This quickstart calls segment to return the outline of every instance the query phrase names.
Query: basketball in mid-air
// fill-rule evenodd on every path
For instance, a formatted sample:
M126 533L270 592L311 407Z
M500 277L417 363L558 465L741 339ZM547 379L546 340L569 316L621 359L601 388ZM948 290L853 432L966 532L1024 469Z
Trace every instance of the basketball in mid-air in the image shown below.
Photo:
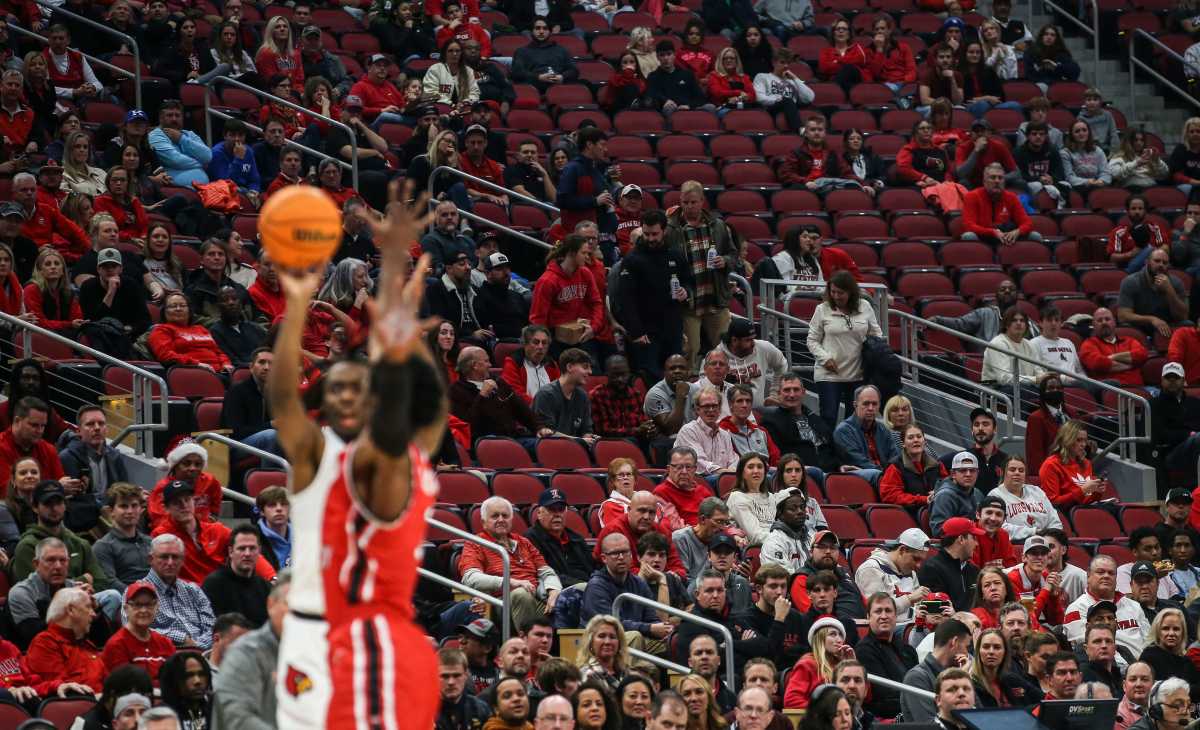
M275 265L283 268L303 270L327 263L332 258L340 243L342 222L341 211L331 198L319 188L305 185L293 185L274 193L262 207L258 222L261 242Z

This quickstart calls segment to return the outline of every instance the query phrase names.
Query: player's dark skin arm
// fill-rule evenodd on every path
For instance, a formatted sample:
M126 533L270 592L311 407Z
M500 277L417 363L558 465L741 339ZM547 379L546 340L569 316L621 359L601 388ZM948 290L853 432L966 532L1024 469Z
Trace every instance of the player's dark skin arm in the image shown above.
M267 393L279 443L291 466L291 492L298 493L310 484L315 475L323 454L324 442L318 425L308 418L299 391L301 372L301 340L309 306L320 282L320 275L314 272L296 272L279 269L278 274L280 287L285 296L286 308L276 339L273 365L268 378Z

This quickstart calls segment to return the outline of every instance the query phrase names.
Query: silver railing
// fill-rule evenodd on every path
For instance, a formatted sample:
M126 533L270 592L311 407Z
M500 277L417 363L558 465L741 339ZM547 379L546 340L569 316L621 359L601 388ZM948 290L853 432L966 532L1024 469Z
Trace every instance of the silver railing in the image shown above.
M1117 400L1116 416L1118 431L1093 460L1097 460L1114 449L1124 459L1136 459L1136 445L1152 443L1150 405L1146 398L1118 387L1049 365L1037 359L995 347L983 340L900 310L892 310L891 315L898 320L901 330L901 359L909 363L918 362L921 351L920 334L925 331L939 332L953 337L962 343L973 346L979 351L997 350L1010 359L1011 371L1014 375L1010 387L1011 406L1008 413L1010 421L1021 418L1019 406L1022 400L1021 383L1018 375L1020 362L1033 364L1045 371L1057 374L1066 381L1071 380L1094 393L1113 393ZM912 380L919 382L919 371L911 371ZM923 352L933 353L927 346ZM938 371L939 379L946 375Z
M759 283L760 302L756 311L762 315L761 336L780 346L789 362L795 364L794 353L802 353L801 359L806 362L809 358L806 341L809 322L790 313L789 309L791 301L798 297L821 297L825 285L786 279L761 279ZM885 339L888 334L889 290L884 284L865 283L858 286L875 311L877 320ZM806 366L800 366L800 370L806 370ZM753 306L752 296L749 303Z
M902 683L888 678L872 674L867 674L868 681L892 689L913 694L926 699L932 700L936 700L936 696L933 692Z
M290 477L291 473L291 465L287 460L280 456L243 443L223 434L212 432L204 432L193 437L194 442L201 443L205 441L214 441L224 444L232 450L239 450L247 452L264 460L272 462L280 466Z
M439 166L431 172L427 189L432 197L433 183L435 178L439 172L446 172L469 180L517 199L551 211L557 214L559 209L547 204L477 177L447 166ZM460 216L477 224L487 226L502 231L509 236L543 249L549 250L553 248L550 244L510 227L483 217L469 211L459 209ZM431 197L430 202L431 208L435 207L439 201Z
M151 431L165 431L168 427L168 391L166 381L160 376L76 341L6 313L0 311L0 321L13 328L15 346L17 333L20 333L20 345L25 357L35 357L32 339L33 334L70 348L102 364L113 366L129 371L132 376L131 394L133 402L133 418L110 442L119 444L129 434L135 434L135 452L144 456L151 456L152 449L146 434ZM160 413L155 417L154 408L157 401ZM103 393L98 386L94 392Z
M134 50L134 71L122 68L107 61L74 48L69 49L78 52L91 64L105 69L126 78L132 79L134 83L134 96L135 106L140 109L142 105L141 70L140 56L136 43L131 37L83 17L74 14L62 8L57 10L79 20L95 26L106 32L117 36L131 45ZM50 43L47 37L10 21L8 28L23 36L31 38L46 44Z
M1092 37L1092 65L1090 71L1093 86L1099 84L1100 41L1098 4L1096 0L1085 0L1091 6L1091 26L1076 17L1076 12L1067 9L1050 0L1041 0L1042 5L1050 9L1053 13L1066 19L1072 24ZM1028 4L1029 25L1032 26L1033 8L1033 1Z
M502 559L502 573L501 596L497 598L442 576L438 576L423 569L419 569L419 574L434 581L481 599L500 609L502 618L502 643L511 637L511 570L510 557L507 550L496 543L460 529L431 517L425 517L426 524L449 533L459 539L477 544L484 549L497 553Z
M1175 92L1179 97L1195 107L1200 108L1200 101L1192 95L1169 80L1150 65L1136 57L1135 50L1138 38L1144 38L1176 61L1183 68L1184 58L1145 30L1138 28L1132 30L1129 41L1128 58L1130 66L1129 81L1129 89L1131 102L1129 112L1131 118L1136 118L1138 98L1135 89L1135 69L1139 69L1148 74L1161 84Z
M660 612L675 616L686 622L691 622L720 633L725 639L724 649L725 659L723 663L727 687L733 692L736 686L734 682L735 675L733 637L729 629L720 624L680 609L631 593L621 593L614 598L611 609L612 615L620 620L619 607L622 603L629 602L639 604ZM666 661L647 653L630 649L630 654L644 660L660 665ZM671 663L677 671L684 668L677 664ZM691 673L688 669L685 673Z
M755 314L753 300L753 290L751 285L747 278L739 274L730 272L727 276L729 280L736 284L742 289L744 306L746 317L753 321L755 318Z
M209 88L218 83L225 84L244 90L272 103L275 103L337 127L346 132L351 143L351 162L347 163L339 158L289 140L285 145L303 150L320 158L333 160L340 166L351 171L353 189L357 191L359 179L358 148L354 131L345 123L320 114L287 100L226 76L218 76L209 83ZM205 138L210 147L213 143L212 125L211 120L213 116L226 120L236 118L212 107L212 95L206 92L204 100ZM250 128L258 132L262 131L258 126L247 123Z

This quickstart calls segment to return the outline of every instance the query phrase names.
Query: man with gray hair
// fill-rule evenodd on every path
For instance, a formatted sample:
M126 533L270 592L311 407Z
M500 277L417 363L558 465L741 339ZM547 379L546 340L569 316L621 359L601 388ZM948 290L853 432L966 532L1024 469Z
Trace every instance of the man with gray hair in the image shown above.
M39 150L36 141L30 141L35 116L33 110L21 104L24 79L22 73L15 69L7 69L0 77L0 106L8 118L4 126L4 135L7 139L8 147L18 154L35 153Z
M471 346L460 350L456 366L460 378L449 387L450 412L470 425L474 437L496 435L514 438L528 449L532 448L539 430L549 433L550 428L540 429L529 406L523 399L518 397L503 379L494 379L489 376L490 358L483 348Z
M101 692L107 671L99 648L86 638L96 614L90 593L82 587L68 587L60 590L53 597L47 610L47 628L33 639L26 655L26 664L29 671L47 691L62 697L72 694L95 696Z
M683 522L688 525L696 525L699 517L698 512L699 505L705 498L713 496L713 491L704 483L696 482L697 452L687 444L677 444L668 453L667 478L654 489L654 495L658 500L667 502L674 506Z
M512 533L513 506L506 498L493 496L483 502L480 507L483 529L477 536L507 548L510 555L511 618L515 627L523 627L534 617L552 613L562 587L560 580L554 570L546 564L544 557L526 537ZM465 543L459 565L464 585L499 596L502 583L503 566L499 555L474 543Z
M150 709L141 716L137 726L138 730L182 730L178 715L170 707L161 706Z
M288 610L288 596L291 580L290 570L285 570L279 574L267 600L268 623L242 637L231 647L214 679L212 730L269 730L276 727L276 680L279 643L284 617Z
M697 415L696 419L683 425L675 441L675 447L688 447L697 453L697 472L706 478L711 486L715 486L719 475L735 471L739 458L730 434L719 426L723 400L719 391L706 385L693 394L694 409Z
M68 245L64 253L78 257L87 253L92 247L92 241L79 226L62 214L57 205L50 202L39 200L37 194L37 180L31 173L19 173L12 178L12 199L24 209L25 221L20 230L20 234L36 243L39 247L51 245L56 236L66 241Z
M475 245L469 237L459 231L460 217L457 205L449 200L442 200L434 210L434 223L430 231L421 238L420 243L423 252L431 254L434 276L440 276L457 254L465 254L469 260L468 273L475 264Z
M156 588L159 599L158 611L151 628L169 638L179 647L196 647L206 651L212 646L212 628L215 618L211 603L200 587L195 584L179 578L184 558L184 546L182 540L172 534L161 534L151 541L150 564L151 568L145 579Z
M88 583L67 578L70 564L67 545L57 538L47 536L34 547L33 572L10 589L8 597L8 607L16 628L16 642L24 647L40 632L46 628L46 612L53 596L63 588L81 587L90 592L92 588ZM120 607L120 595L112 591L104 592L108 610L115 616ZM96 624L95 641L100 642L108 638L108 626L102 621Z
M965 240L982 240L995 244L1011 245L1018 240L1041 240L1041 235L1033 230L1033 223L1016 194L1005 189L1006 173L1002 164L994 162L984 168L982 176L983 185L969 192L963 202L963 232L960 236ZM1019 171L1013 170L1014 179L1020 179ZM1038 191L1030 191L1032 197Z
M772 727L775 715L771 697L764 688L755 686L745 688L739 693L735 710L735 720L734 730L767 730Z
M868 481L873 485L877 485L883 469L890 463L900 458L900 452L888 429L878 417L881 405L880 391L874 385L862 385L854 391L854 413L838 424L834 432L834 443L843 461L842 472L854 473Z
M718 534L722 533L732 524L727 504L722 500L714 496L707 496L700 504L697 513L698 517L695 525L682 527L672 532L672 541L686 569L689 582L693 581L705 567L708 560L709 544Z

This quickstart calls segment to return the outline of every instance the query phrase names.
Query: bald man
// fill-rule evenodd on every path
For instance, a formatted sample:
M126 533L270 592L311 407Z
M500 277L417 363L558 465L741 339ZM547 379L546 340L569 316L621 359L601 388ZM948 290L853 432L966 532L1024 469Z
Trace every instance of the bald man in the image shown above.
M657 498L650 492L640 490L633 493L626 514L606 525L598 537L593 553L593 558L599 563L603 564L602 547L604 539L610 534L619 533L625 536L631 546L636 546L640 537L653 530L665 536L668 544L668 555L667 570L678 575L682 579L686 579L687 572L672 541L671 531L664 525L657 523ZM638 573L640 565L638 554L634 551L631 557L630 569L632 573Z
M571 702L561 695L556 694L544 698L538 705L534 725L535 730L571 730L576 726Z

